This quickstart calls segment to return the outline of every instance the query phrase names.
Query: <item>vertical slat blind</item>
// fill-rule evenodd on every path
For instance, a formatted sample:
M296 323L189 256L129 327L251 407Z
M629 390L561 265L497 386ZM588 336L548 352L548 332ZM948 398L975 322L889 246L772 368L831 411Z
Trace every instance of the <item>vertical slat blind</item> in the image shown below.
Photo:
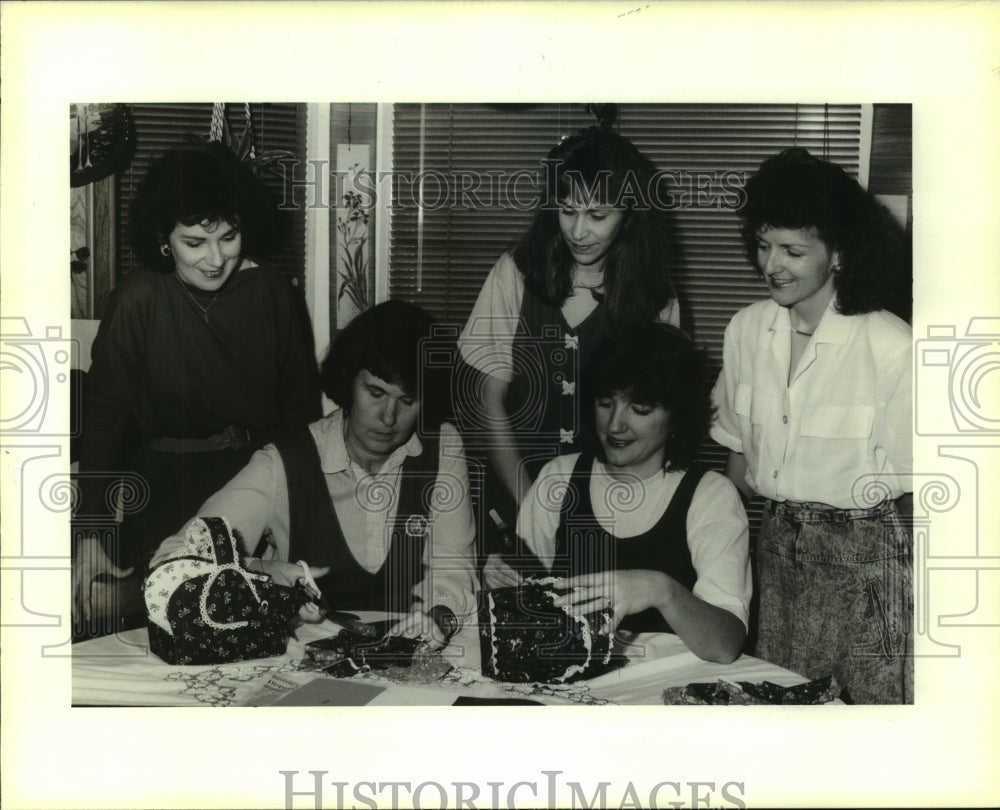
M533 213L509 204L508 195L483 181L478 208L460 194L463 173L494 174L507 178L522 170L541 171L541 161L554 143L594 121L582 104L494 105L476 104L398 104L394 106L393 149L394 186L390 244L389 296L418 302L447 324L463 325L487 274L496 259L518 239ZM675 252L671 272L681 303L684 329L708 352L712 380L719 373L724 327L738 309L766 296L766 289L746 261L738 230L738 190L766 157L795 144L840 164L855 177L858 173L861 126L861 105L620 104L616 128L669 175L660 199L671 203L671 227ZM398 178L398 173L421 173L426 174L423 217L418 217L416 189ZM706 440L700 459L716 469L724 468L726 451ZM431 173L438 172L447 180L448 200L439 200L440 180Z
M130 272L139 265L130 245L131 203L146 172L153 161L166 150L188 144L188 134L208 136L212 113L212 103L134 103L129 105L135 133L135 151L129 166L118 174L116 192L119 216L118 229L118 275ZM254 125L255 146L258 154L263 150L281 149L293 152L303 166L305 162L306 113L304 104L252 103L251 108ZM284 237L271 257L262 257L302 285L304 278L305 254L305 225L304 208L297 211L280 212ZM242 102L227 104L227 118L234 133L239 136L245 126ZM261 174L264 184L271 190L276 205L282 201L282 176L266 170Z

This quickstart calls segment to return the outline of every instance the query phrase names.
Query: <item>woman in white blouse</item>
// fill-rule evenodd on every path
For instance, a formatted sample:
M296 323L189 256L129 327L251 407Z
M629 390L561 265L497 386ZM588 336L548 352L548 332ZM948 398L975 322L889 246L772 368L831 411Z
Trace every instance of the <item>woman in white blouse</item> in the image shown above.
M726 330L722 370L712 395L718 414L710 435L731 451L728 474L746 495L757 494L766 498L756 556L760 604L756 655L811 677L833 674L843 688L845 701L864 703L912 703L912 539L903 521L912 508L911 327L883 307L895 297L899 243L887 213L841 168L797 147L768 159L747 185L742 227L749 259L765 279L771 297L737 312Z
M704 380L702 355L678 328L650 322L615 330L596 347L588 372L586 394L592 404L599 450L558 457L544 466L518 513L518 533L552 575L563 577L570 591L562 600L582 610L590 603L611 604L619 633L674 631L698 657L727 664L739 656L746 634L751 585L746 514L736 488L723 476L694 464L694 457L711 418L711 406ZM499 556L491 556L483 572L487 586L516 584L521 578Z

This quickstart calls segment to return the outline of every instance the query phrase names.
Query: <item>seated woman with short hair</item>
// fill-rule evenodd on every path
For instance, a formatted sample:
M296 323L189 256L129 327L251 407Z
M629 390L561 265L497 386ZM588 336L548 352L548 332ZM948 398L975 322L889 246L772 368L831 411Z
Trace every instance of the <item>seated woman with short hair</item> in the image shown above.
M702 659L729 664L739 656L746 636L751 585L747 516L736 488L724 475L704 469L693 461L700 441L707 431L712 412L701 354L678 328L652 322L619 329L597 346L585 379L592 399L598 446L596 451L555 458L542 469L518 515L518 533L553 575L567 578L564 585L573 589L560 600L576 607L611 604L619 632L672 631ZM497 557L491 557L483 574L486 585L508 585L519 577Z
M457 431L441 418L440 404L447 393L445 382L431 383L420 373L423 342L433 337L433 318L417 305L391 300L361 314L338 336L322 365L323 391L341 408L255 454L248 465L199 509L198 516L224 516L241 535L247 555L265 532L276 560L252 560L252 565L293 583L303 572L293 561L302 560L312 567L322 594L333 609L386 611L409 614L390 632L427 641L432 648L441 647L475 610L474 529L465 452ZM186 527L163 543L153 562L162 562L181 547Z

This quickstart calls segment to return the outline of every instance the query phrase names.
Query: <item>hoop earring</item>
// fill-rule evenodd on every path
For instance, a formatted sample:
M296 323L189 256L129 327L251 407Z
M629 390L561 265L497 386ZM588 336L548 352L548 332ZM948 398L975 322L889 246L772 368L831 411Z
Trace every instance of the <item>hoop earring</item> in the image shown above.
M160 245L159 250L162 256L167 257L171 255L171 250L168 244L164 243Z

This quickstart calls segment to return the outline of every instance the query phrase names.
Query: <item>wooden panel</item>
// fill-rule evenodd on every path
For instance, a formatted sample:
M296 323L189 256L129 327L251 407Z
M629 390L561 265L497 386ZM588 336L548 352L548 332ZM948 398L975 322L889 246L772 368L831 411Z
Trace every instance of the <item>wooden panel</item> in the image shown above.
M894 195L912 195L912 104L874 104L873 108L872 143L868 188L873 194Z
M103 316L108 297L115 284L115 275L117 248L115 236L116 220L115 189L115 179L112 175L93 184L93 207L92 216L94 240L91 246L92 278L93 285L90 297L93 309L89 317L99 319Z

